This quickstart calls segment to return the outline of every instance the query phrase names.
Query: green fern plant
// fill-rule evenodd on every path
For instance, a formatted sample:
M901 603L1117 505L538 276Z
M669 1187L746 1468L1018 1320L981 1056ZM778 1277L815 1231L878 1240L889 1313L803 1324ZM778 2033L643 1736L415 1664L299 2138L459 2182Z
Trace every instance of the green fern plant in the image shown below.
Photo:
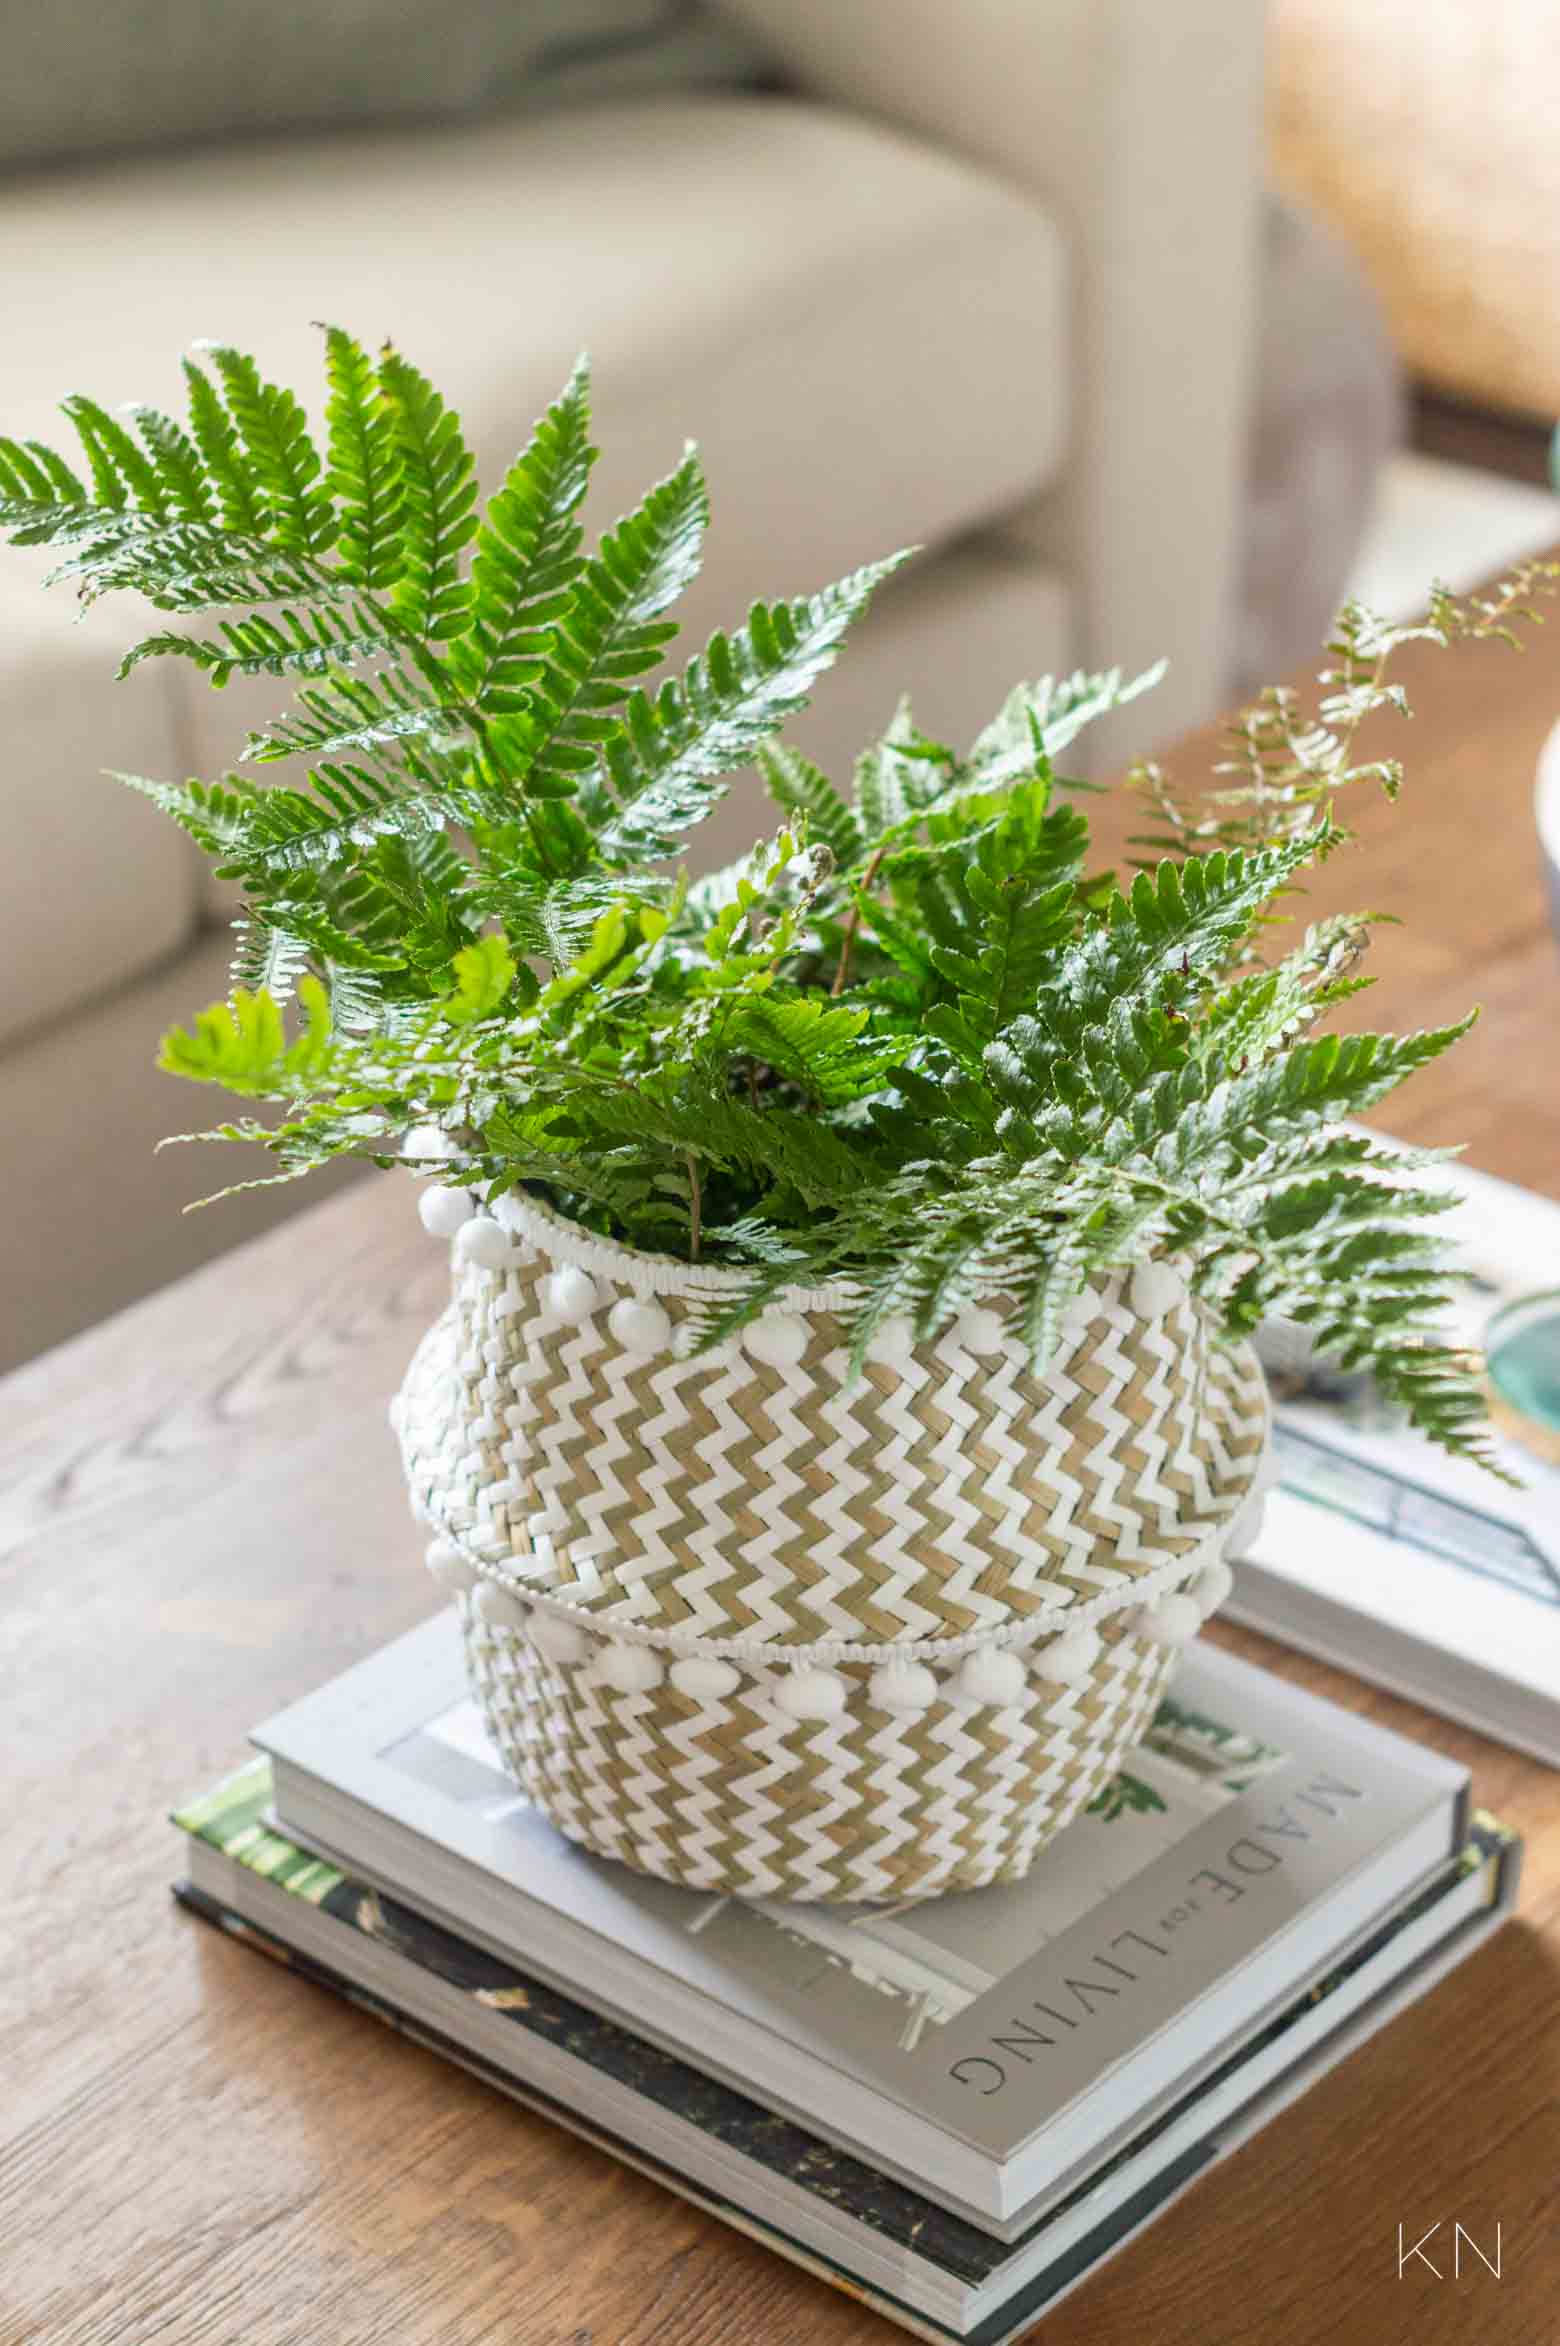
M1142 770L1161 858L1122 886L1090 869L1088 824L1053 762L1084 724L1153 681L1113 673L1021 686L966 753L923 736L906 704L842 789L778 738L898 556L801 599L763 604L654 686L676 631L668 612L699 566L708 502L693 450L587 553L579 519L594 453L582 363L485 506L457 417L407 359L327 329L324 445L293 395L228 346L186 362L187 418L66 401L81 455L0 439L0 525L19 544L52 546L84 601L126 588L174 619L124 655L187 661L218 689L236 675L273 677L292 697L215 781L124 778L174 819L243 891L230 996L163 1038L163 1068L281 1110L184 1137L255 1142L286 1181L347 1155L479 1190L531 1189L590 1228L637 1246L747 1266L751 1278L703 1327L714 1342L789 1281L853 1282L857 1358L886 1315L906 1314L923 1340L982 1297L1011 1298L1042 1362L1072 1298L1104 1271L1172 1251L1232 1337L1282 1312L1351 1365L1363 1365L1448 1449L1482 1456L1477 1386L1435 1332L1450 1282L1417 1154L1341 1128L1461 1033L1325 1035L1321 1017L1355 991L1365 922L1317 924L1284 956L1263 958L1279 899L1344 837L1335 802L1344 784L1397 771L1353 758L1361 718L1400 699L1386 672L1406 631L1345 611L1317 712L1270 693L1234 732L1235 781L1188 814L1156 768ZM757 762L777 812L776 830L734 865L694 884L667 868L737 770ZM1533 566L1490 604L1435 603L1429 633L1504 633L1548 574Z

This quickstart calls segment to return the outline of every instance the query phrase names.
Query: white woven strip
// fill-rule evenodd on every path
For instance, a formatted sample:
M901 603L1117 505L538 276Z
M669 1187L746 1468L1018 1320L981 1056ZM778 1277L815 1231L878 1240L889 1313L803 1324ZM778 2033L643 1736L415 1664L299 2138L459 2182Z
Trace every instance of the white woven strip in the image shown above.
M1214 1525L1195 1547L1139 1574L1126 1588L1112 1588L1090 1599L1068 1598L1021 1619L957 1636L873 1644L831 1638L804 1645L717 1637L647 1626L597 1610L586 1610L528 1586L471 1549L453 1532L434 1523L435 1534L456 1548L479 1577L519 1597L527 1607L575 1622L592 1640L729 1660L752 1668L850 1664L871 1665L892 1661L952 1662L978 1650L1025 1650L1042 1639L1094 1626L1129 1608L1152 1602L1191 1581L1207 1565L1221 1558L1228 1522Z

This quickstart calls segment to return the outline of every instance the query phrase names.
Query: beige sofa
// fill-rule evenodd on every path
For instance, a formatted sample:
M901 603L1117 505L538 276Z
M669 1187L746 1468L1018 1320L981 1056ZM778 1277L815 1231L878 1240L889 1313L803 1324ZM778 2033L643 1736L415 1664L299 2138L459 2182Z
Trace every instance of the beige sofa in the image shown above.
M757 591L799 591L906 540L927 551L880 604L808 722L810 746L837 764L911 687L928 726L967 734L1014 676L1106 660L1173 662L1151 723L1168 734L1219 699L1229 660L1254 315L1261 18L1240 0L1147 9L1126 0L730 0L782 85L757 93L701 89L444 125L239 143L11 177L0 187L0 278L8 331L0 366L0 429L47 435L61 393L176 400L178 352L202 334L243 339L285 380L317 380L316 318L395 336L452 391L487 470L503 464L582 344L593 351L604 454L594 496L603 521L696 435L712 482L715 523L692 623L730 619ZM160 1132L210 1120L212 1102L149 1072L157 1031L225 990L227 912L180 837L100 770L214 774L234 755L246 709L161 662L116 686L113 662L139 614L102 606L76 626L64 591L42 597L31 557L0 563L0 790L12 855L0 873L0 1363L59 1339L315 1194L290 1188L180 1219L181 1202L254 1167L220 1151L150 1152ZM710 828L710 853L731 852L755 827L741 788Z

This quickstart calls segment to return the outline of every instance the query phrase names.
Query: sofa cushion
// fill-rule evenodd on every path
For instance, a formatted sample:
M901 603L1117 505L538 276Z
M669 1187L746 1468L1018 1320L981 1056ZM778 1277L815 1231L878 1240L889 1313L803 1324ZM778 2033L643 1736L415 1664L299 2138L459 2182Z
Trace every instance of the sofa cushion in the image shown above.
M690 17L684 0L444 0L434 9L419 0L120 0L57 0L54 6L13 11L7 23L7 71L0 83L0 166L310 127L417 120L566 95L648 80L754 77L754 50L735 28Z
M0 861L0 1048L155 967L190 938L201 916L200 876L193 847L147 801L104 777L105 767L166 778L178 774L186 756L174 679L143 670L120 687L113 683L127 614L98 606L76 625L68 592L42 597L38 565L7 551L0 567L0 813L8 846Z
M1060 456L1068 379L1062 242L1050 218L982 173L887 130L784 99L711 97L590 110L537 122L292 143L12 182L0 192L0 287L8 329L0 365L0 429L57 433L53 402L75 388L104 399L180 400L178 354L202 335L241 341L300 390L319 385L319 318L339 319L370 341L389 332L454 395L485 468L502 466L583 345L592 349L603 448L594 497L608 513L676 460L689 433L703 441L725 571L793 588L908 539L935 541L979 521L1047 480Z

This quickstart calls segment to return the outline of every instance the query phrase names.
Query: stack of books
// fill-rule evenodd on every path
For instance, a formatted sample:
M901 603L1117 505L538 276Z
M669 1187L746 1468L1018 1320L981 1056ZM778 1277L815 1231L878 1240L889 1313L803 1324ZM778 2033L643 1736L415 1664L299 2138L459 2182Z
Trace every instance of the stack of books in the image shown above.
M1469 1462L1449 1457L1409 1430L1370 1379L1316 1353L1306 1330L1277 1322L1258 1332L1275 1404L1275 1455L1281 1478L1252 1551L1239 1564L1228 1616L1369 1678L1560 1767L1560 1204L1457 1164L1443 1164L1415 1176L1457 1200L1442 1228L1460 1247L1464 1282L1444 1330L1447 1340L1485 1358L1495 1457L1513 1479L1505 1485Z
M257 1730L258 1758L175 1818L188 1837L184 1903L927 2337L1001 2346L1168 2206L1191 2182L1479 1944L1513 1900L1519 1848L1492 1820L1470 1816L1464 1769L1204 1645L1195 1646L1128 1771L1043 1853L1023 1883L889 1908L763 1904L698 1896L604 1862L559 1838L500 1771L465 1688L456 1620L443 1614Z

